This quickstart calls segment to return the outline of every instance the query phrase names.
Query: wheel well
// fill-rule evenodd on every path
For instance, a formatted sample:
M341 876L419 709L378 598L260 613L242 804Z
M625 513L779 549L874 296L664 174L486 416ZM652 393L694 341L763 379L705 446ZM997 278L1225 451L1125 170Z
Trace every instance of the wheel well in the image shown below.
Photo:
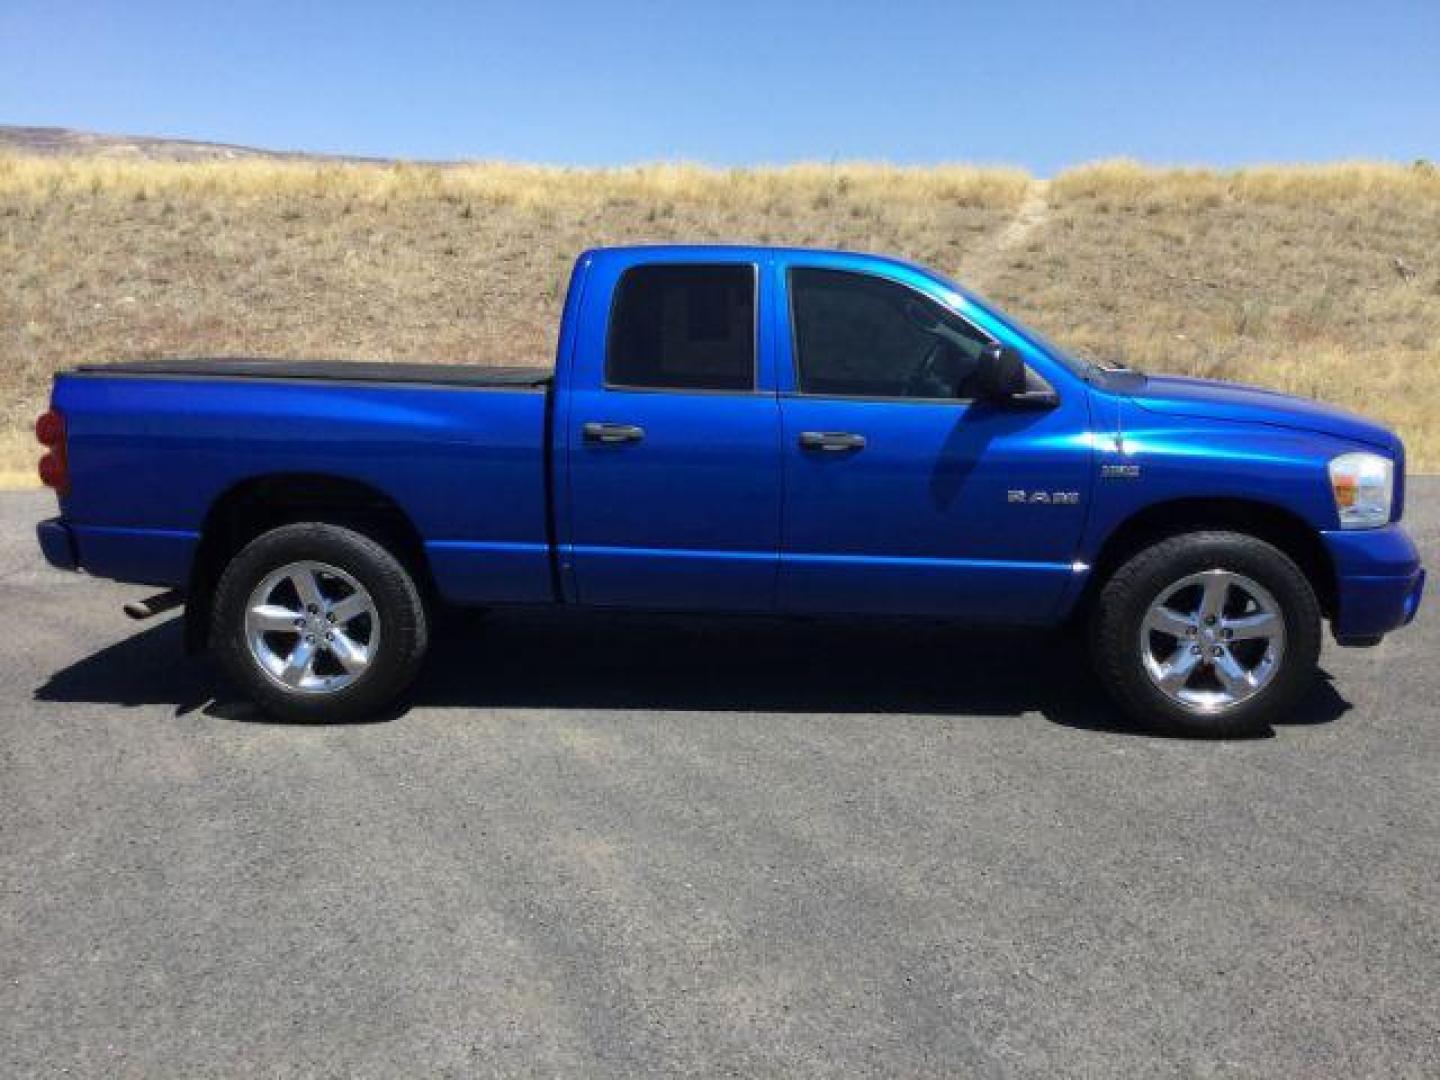
M193 652L207 645L211 595L226 565L249 541L278 526L301 521L317 521L349 527L381 543L409 569L427 602L435 593L421 537L403 510L383 492L361 482L323 474L277 474L249 479L233 486L215 500L205 518L190 575L186 617L186 643Z
M1185 499L1156 504L1133 515L1112 532L1098 553L1077 612L1083 614L1113 572L1138 551L1168 537L1183 533L1207 530L1225 530L1253 536L1272 544L1290 557L1310 581L1326 617L1334 613L1336 586L1334 568L1328 553L1316 530L1295 514L1268 503L1239 499Z

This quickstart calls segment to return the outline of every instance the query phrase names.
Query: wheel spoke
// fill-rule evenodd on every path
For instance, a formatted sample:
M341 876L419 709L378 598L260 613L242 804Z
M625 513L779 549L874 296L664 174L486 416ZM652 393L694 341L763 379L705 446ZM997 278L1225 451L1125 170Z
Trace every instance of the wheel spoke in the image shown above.
M367 647L358 643L343 632L336 631L329 644L333 654L349 674L358 674L366 669L369 663L369 651Z
M368 598L363 594L356 592L335 603L330 610L337 624L343 626L353 619L370 611L370 604Z
M291 686L298 686L311 672L316 652L316 646L302 637L290 654L280 674L281 680Z
M324 598L314 571L307 568L299 568L290 573L289 579L299 597L301 604L307 607L311 606L320 607L324 602Z
M302 613L279 605L263 604L251 608L249 612L249 620L253 628L263 633L288 632L292 633L297 632L296 621L302 618Z
M1227 648L1213 659L1213 667L1217 678L1225 689L1237 699L1246 697L1255 688L1249 674Z
M1213 571L1205 574L1202 590L1202 596L1198 614L1202 621L1208 619L1217 621L1222 617L1230 586L1230 576L1223 571Z
M1168 659L1160 665L1159 678L1158 682L1163 689L1172 694L1177 692L1186 685L1191 675L1200 662L1201 656L1187 645L1174 651Z
M1245 640L1262 638L1267 639L1274 636L1280 621L1276 614L1266 611L1262 611L1249 615L1222 620L1222 627L1230 632L1230 637L1234 640Z
M1149 630L1184 640L1196 627L1195 617L1181 613L1162 605L1157 605L1151 609L1147 617L1146 625Z

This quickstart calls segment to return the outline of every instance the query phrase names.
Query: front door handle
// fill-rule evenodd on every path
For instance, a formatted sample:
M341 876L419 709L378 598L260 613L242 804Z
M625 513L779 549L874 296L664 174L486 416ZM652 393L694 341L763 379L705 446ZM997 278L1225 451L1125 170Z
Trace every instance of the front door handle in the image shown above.
M610 444L642 441L645 433L643 428L635 425L604 422L586 422L583 426L583 434L586 441Z
M818 432L808 431L800 433L799 444L803 450L838 452L851 452L863 449L866 445L866 438L859 434L843 432Z

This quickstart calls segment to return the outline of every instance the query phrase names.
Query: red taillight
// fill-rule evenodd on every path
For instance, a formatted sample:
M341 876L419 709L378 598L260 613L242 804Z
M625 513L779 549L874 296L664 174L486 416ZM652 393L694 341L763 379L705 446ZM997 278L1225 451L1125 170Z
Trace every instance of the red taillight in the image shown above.
M48 449L39 462L39 475L42 483L64 495L69 489L69 479L64 416L53 408L37 419L35 427L36 438Z
M58 493L63 494L68 490L68 469L62 454L54 451L46 453L39 462L39 475L43 484L55 489Z
M65 428L63 416L53 408L37 418L35 425L35 433L38 440L42 445L53 448L61 444L65 436Z

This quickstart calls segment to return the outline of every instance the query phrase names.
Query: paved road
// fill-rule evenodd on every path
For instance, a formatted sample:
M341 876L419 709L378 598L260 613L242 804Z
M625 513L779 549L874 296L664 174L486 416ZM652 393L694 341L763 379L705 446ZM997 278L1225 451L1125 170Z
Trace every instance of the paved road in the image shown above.
M136 626L118 612L133 590L42 568L27 531L49 500L30 494L0 496L0 795L0 1075L814 1074L1436 1076L1440 1071L1440 626L1433 601L1412 630L1371 651L1326 650L1324 681L1296 720L1267 739L1218 745L1163 739L1122 729L1069 654L1047 638L959 637L922 626L888 633L812 624L501 615L451 634L438 651L415 708L392 722L329 728L275 725L210 697L210 669L180 658L177 625ZM1440 566L1440 482L1416 482L1411 525Z

